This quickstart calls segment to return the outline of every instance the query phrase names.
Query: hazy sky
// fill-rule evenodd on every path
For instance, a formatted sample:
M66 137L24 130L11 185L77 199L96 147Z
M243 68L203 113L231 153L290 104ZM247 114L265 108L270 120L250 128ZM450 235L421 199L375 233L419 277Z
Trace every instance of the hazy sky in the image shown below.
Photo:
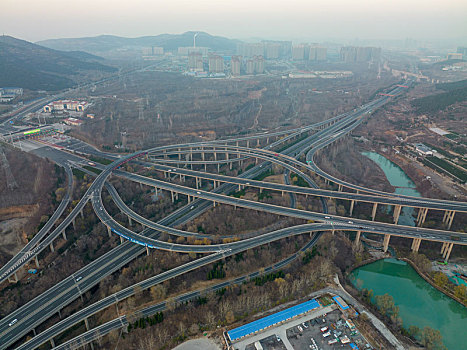
M0 31L6 34L32 41L51 38L93 36L103 34L111 34L131 37L167 33L180 33L190 30L206 31L212 34L244 39L252 37L275 38L307 38L321 40L326 38L401 39L408 37L423 39L430 38L452 38L467 37L467 0L279 0L100 0L0 0Z

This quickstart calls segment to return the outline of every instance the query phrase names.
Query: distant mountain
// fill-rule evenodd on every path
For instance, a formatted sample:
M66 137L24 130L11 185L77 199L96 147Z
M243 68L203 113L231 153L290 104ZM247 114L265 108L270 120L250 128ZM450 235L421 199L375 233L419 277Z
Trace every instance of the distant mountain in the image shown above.
M90 74L94 72L111 72L116 71L116 68L107 66L99 62L102 58L97 57L84 52L63 52L47 48L22 40L7 36L0 36L0 86L16 86L34 90L58 90L70 87L75 85L75 81L79 76Z
M196 32L192 31L181 34L163 34L155 36L146 36L134 38L130 38L108 35L103 35L95 37L74 38L62 39L55 39L40 41L37 44L53 49L66 51L77 50L93 53L101 54L104 52L119 50L140 50L144 47L158 46L163 48L168 51L173 51L180 47L193 46L193 36L197 33L196 41L196 45L202 47L207 47L215 51L236 51L236 45L241 41L218 36L213 36L204 32Z

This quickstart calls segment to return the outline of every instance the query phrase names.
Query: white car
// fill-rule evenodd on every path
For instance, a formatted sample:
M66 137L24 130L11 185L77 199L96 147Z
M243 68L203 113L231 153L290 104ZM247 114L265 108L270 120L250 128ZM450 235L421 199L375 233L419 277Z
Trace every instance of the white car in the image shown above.
M201 194L201 192L200 191L196 191L197 194Z
M15 319L13 320L9 323L9 327L10 327L15 324L15 323L19 320Z
M325 219L330 219L330 216L325 216Z
M353 221L348 221L349 224L353 224Z
M194 206L192 206L191 205L190 210L194 209Z
M76 282L80 281L82 278L82 276L80 276L76 278Z

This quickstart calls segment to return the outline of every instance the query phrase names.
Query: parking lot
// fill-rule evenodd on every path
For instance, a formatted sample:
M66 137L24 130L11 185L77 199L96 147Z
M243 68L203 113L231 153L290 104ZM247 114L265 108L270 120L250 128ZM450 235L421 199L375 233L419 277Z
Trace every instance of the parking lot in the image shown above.
M317 318L310 319L303 323L299 326L295 326L287 329L287 337L290 343L295 350L310 349L317 350L340 349L350 349L350 343L356 344L359 349L371 349L364 338L360 334L357 330L352 330L347 326L345 322L341 317L341 313L338 309ZM333 344L329 344L330 340L332 342L337 341ZM329 334L325 337L322 335ZM341 341L345 341L344 345Z
M276 335L272 335L259 341L264 350L284 350L288 349L286 347L280 338L278 340ZM256 350L255 344L253 343L246 346L245 350Z

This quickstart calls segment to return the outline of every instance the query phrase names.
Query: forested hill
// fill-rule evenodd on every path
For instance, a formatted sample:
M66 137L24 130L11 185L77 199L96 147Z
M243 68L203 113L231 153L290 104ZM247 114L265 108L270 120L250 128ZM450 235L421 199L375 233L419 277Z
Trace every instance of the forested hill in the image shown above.
M167 51L175 51L180 47L193 46L193 39L196 33L196 45L200 47L207 47L215 51L235 51L237 45L240 41L219 36L214 36L204 32L186 32L181 34L163 34L155 36L147 36L131 38L109 35L102 35L94 37L72 38L54 39L41 41L37 44L54 49L67 51L70 50L79 50L92 53L103 54L117 50L140 50L144 48L155 46L162 47Z
M0 36L0 86L15 86L33 90L46 90L53 91L71 87L75 84L76 80L86 75L98 73L101 74L116 71L116 68L105 65L100 62L103 59L83 52L63 52L47 48L22 40L7 36Z
M416 99L411 103L416 109L417 114L432 114L438 111L443 110L447 107L455 103L467 101L467 80L457 81L457 82L437 84L436 88L445 92Z

